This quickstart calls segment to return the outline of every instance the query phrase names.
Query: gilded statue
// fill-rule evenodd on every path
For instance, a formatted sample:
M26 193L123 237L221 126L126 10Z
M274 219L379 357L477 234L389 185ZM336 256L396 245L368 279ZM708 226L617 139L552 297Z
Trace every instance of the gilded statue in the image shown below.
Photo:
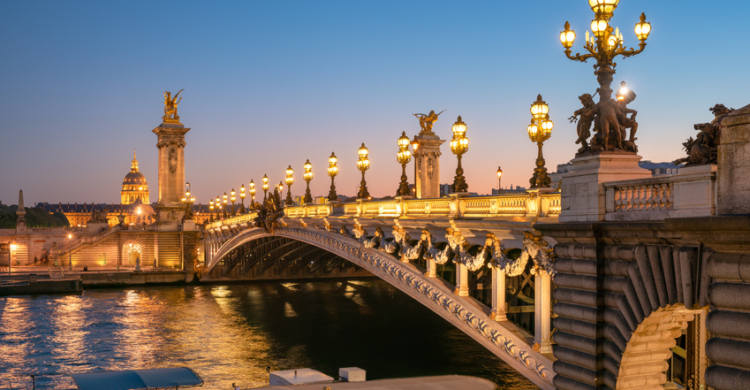
M165 101L164 102L165 105L164 110L165 115L163 117L164 122L171 123L179 123L179 116L177 112L177 109L182 97L179 97L180 93L185 90L182 89L172 97L171 92L167 91L164 92Z
M687 166L691 165L716 164L718 155L717 152L721 134L722 122L727 115L733 111L722 104L717 104L709 110L716 116L711 122L707 123L695 124L693 129L699 131L695 139L691 136L682 144L688 156L677 160L673 162L676 166L683 163Z
M578 121L577 130L578 138L575 142L582 145L576 155L578 156L598 154L602 152L627 152L636 153L638 149L635 143L635 137L638 127L636 120L637 111L627 107L635 98L635 93L627 88L623 81L620 90L613 100L612 96L613 90L606 86L599 87L594 95L600 94L599 102L595 104L591 94L582 94L579 98L584 107L575 111L573 116L569 118L572 123ZM589 140L592 124L595 135ZM629 136L626 132L630 129Z
M436 122L440 114L441 114L447 110L440 111L442 112L436 114L432 109L429 114L426 115L421 113L411 114L419 119L421 129L420 133L432 133L432 129L434 122Z

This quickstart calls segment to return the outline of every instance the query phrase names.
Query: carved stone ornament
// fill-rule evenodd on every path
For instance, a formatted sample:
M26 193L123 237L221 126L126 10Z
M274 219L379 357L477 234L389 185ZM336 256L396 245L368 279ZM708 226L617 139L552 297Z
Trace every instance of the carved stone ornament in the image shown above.
M510 277L521 275L525 269L528 262L529 256L520 256L519 259L513 260L508 259L505 253L505 248L501 241L492 233L488 233L485 246L491 248L491 258L488 264L488 268L497 268L507 276Z
M599 94L599 102L595 103L591 94L586 93L578 97L583 107L575 111L569 119L573 123L577 122L577 137L576 144L582 144L576 156L596 155L602 152L620 152L637 153L638 149L635 143L638 126L636 119L637 112L627 107L636 97L636 93L626 88L624 81L616 96L612 97L613 90L608 85L602 85L594 95ZM594 136L589 139L593 125Z
M520 260L525 264L529 259L533 259L534 265L531 271L531 275L542 275L546 273L553 278L556 273L553 266L554 256L553 250L545 240L529 232L524 232L523 251Z

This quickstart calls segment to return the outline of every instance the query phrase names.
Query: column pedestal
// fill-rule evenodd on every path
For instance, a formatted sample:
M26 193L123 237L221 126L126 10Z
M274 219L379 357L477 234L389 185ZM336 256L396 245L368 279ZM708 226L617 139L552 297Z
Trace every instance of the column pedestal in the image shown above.
M563 174L562 180L561 203L562 210L559 218L559 222L588 221L603 221L606 210L605 194L603 182L648 178L652 176L651 172L638 166L638 162L642 157L632 153L616 152L604 152L598 155L579 157L572 160L573 168L568 172Z
M419 142L419 148L414 154L414 162L416 165L416 198L436 198L440 197L440 186L439 188L440 172L439 157L441 156L440 147L445 141L440 139L434 132L423 132L416 137Z
M190 129L179 123L163 123L158 127L152 130L158 137L157 147L159 151L158 162L158 192L159 198L156 213L158 230L178 230L185 212L185 205L181 202L185 189L185 171L184 157L185 135Z

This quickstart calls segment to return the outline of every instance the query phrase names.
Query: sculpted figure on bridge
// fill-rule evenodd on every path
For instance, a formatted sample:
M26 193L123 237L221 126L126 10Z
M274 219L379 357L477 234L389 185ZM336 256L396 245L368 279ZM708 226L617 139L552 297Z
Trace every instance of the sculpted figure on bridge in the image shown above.
M436 114L433 109L429 114L425 115L420 113L412 114L419 119L421 129L420 133L432 133L432 129L434 122L436 122L440 114L441 114L447 110L444 110Z
M182 89L172 97L171 92L167 91L164 92L165 102L163 121L168 122L179 123L179 117L177 113L177 108L182 98L177 96L185 89Z
M718 145L720 141L722 122L725 117L734 110L728 108L722 104L717 104L709 109L716 117L709 123L694 124L694 129L699 131L695 139L692 137L688 138L683 144L684 149L688 156L672 162L676 165L684 163L687 165L716 164L718 155Z
M579 121L577 127L578 138L575 142L582 145L575 156L594 155L603 152L612 152L616 151L636 153L638 149L635 143L638 124L635 119L638 112L627 107L635 98L636 94L625 86L625 82L621 82L621 89L617 92L616 99L612 99L613 90L605 85L596 90L600 97L599 103L593 104L593 95L583 94L578 98L584 106L578 110L569 118L572 123ZM591 139L587 140L591 133L592 123L595 135ZM627 129L630 129L629 137L626 137Z
M271 195L267 198L265 202L259 202L254 204L254 209L257 214L257 216L254 221L256 227L261 227L267 232L274 234L275 230L279 225L278 219L284 215L281 205L281 196L277 187L275 187Z

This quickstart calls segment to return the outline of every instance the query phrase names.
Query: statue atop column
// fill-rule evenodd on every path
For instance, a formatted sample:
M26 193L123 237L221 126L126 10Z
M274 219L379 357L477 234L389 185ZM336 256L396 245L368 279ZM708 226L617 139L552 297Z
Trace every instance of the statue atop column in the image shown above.
M426 115L421 113L411 114L419 119L421 129L420 134L427 133L433 133L432 130L433 125L437 120L440 114L441 114L447 110L444 110L436 114L433 109L429 114Z
M578 138L575 143L582 145L575 156L595 155L604 152L610 152L617 151L633 153L637 153L638 149L635 143L635 136L638 126L636 119L637 111L626 107L635 99L636 94L628 88L623 80L614 100L612 96L613 90L606 85L600 86L594 95L600 94L600 101L595 104L591 94L583 94L579 98L584 107L574 112L575 113L569 118L572 123L578 122L577 128ZM592 123L595 135L589 140L591 133Z
M172 97L171 92L167 91L164 92L165 101L164 114L163 119L164 123L179 123L179 116L177 112L177 108L182 98L183 97L179 97L180 93L185 90L182 89Z
M708 164L716 164L718 156L717 152L721 134L722 122L726 116L734 110L726 107L722 104L717 104L709 109L716 117L709 123L694 124L694 129L699 131L695 139L691 136L682 144L688 156L672 162L676 165L684 163L686 166Z

